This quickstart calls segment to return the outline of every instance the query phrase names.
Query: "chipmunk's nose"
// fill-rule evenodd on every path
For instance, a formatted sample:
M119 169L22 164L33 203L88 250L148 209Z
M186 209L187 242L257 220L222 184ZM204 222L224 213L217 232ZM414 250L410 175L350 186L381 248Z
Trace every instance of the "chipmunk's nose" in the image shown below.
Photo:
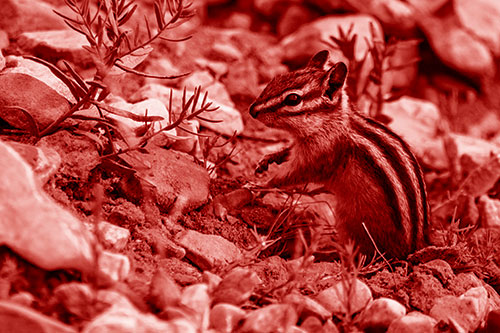
M253 104L249 107L249 112L252 117L255 118L258 116L259 113L260 112L255 109L255 103Z

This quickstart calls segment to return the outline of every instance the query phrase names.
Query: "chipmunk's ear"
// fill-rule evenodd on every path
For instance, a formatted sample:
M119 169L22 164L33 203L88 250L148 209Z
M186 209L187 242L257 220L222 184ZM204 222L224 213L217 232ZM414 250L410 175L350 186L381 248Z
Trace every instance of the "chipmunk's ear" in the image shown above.
M329 51L327 50L322 50L313 56L309 61L307 65L307 67L320 69L324 69L323 68L329 57Z
M342 62L338 62L328 70L326 78L326 84L327 88L325 94L332 100L335 93L338 90L343 86L348 72L347 66Z

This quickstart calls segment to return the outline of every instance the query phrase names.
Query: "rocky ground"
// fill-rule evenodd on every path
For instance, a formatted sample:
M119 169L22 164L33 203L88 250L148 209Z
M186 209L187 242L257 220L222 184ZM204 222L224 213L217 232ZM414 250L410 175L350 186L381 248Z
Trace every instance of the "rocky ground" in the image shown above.
M173 1L3 0L0 27L0 332L356 332L498 332L500 328L500 86L497 70L500 53L500 6L496 0L367 0L233 1L215 0ZM335 226L330 194L306 194L259 187L267 177L253 175L260 158L289 144L288 134L268 128L249 117L248 107L274 75L303 66L312 55L323 49L330 50L332 60L349 63L349 93L361 111L385 123L410 144L423 167L432 211L432 245L398 261L376 255L374 259L359 256L350 242L334 242Z

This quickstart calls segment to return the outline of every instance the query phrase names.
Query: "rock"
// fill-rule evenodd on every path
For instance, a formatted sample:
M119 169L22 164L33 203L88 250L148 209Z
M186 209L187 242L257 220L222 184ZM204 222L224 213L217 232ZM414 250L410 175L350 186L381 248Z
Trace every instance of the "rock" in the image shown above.
M266 82L278 74L285 72L288 69L282 64L283 50L279 47L278 42L275 37L262 33L255 33L245 30L238 30L236 31L230 31L229 35L233 43L240 49L244 56L243 63L254 67L257 71L259 82ZM240 65L242 62L234 62L230 68L230 69ZM228 87L226 84L228 90L235 87ZM249 84L245 84L242 86L246 86Z
M253 0L253 8L259 13L263 15L268 17L272 17L277 15L285 9L288 4L278 0Z
M0 301L0 323L2 323L0 330L2 332L26 332L61 333L76 333L77 330L58 321L42 314L27 307L22 306L12 302L6 301Z
M373 45L373 38L383 42L383 31L381 26L373 17L366 15L331 15L316 20L302 26L298 30L282 39L280 43L281 47L285 50L284 61L295 65L304 64L317 52L327 48L323 41L333 42L330 38L330 36L340 37L339 28L341 28L346 34L352 24L353 28L351 35L358 35L354 50L355 59L361 61L365 56L370 48L366 41ZM336 51L331 57L332 61L347 61L340 51ZM376 35L373 37L370 30L372 24Z
M120 281L123 281L128 275L130 271L130 262L127 256L119 254L109 252L105 250L100 253L100 254L97 260L98 261L97 272L97 283L101 286L110 286Z
M200 144L198 136L191 133L199 133L200 125L197 120L190 120L186 121L182 124L182 128L178 127L175 130L177 138L171 145L173 149L190 154L198 158L202 159ZM186 131L192 132L190 133ZM183 130L186 129L187 131Z
M479 139L463 135L452 134L451 136L456 142L458 150L458 154L463 162L465 158L469 159L468 163L478 166L485 163L485 172L491 172L490 168L492 169L496 168L496 160L498 157L492 155L500 154L500 146L493 144L487 140ZM492 165L488 167L487 163L491 163ZM484 184L480 184L480 186L484 186ZM477 169L481 171L481 168ZM487 178L484 181L489 179ZM489 177L488 173L487 177Z
M434 210L433 217L437 223L448 223L454 217L455 219L460 221L459 225L462 229L467 226L476 226L479 219L479 211L476 205L474 197L472 195L464 194L459 194L459 195L448 200Z
M300 319L304 319L311 316L314 316L324 321L329 318L331 314L325 307L315 300L307 296L303 295L298 292L292 292L283 297L283 303L285 303L293 305Z
M329 13L341 11L347 9L346 7L347 3L343 0L306 0L305 3L313 6L317 8L321 9L321 11L325 13Z
M420 58L419 49L419 42L412 40L407 41L398 41L395 45L394 52L384 63L384 70L382 78L382 92L384 93L388 92L392 89L405 89L411 87L415 82L418 71L418 63L414 61Z
M335 315L347 314L350 315L357 313L366 307L372 300L372 295L370 290L366 284L357 279L353 281L352 286L353 290L346 290L349 286L347 281L339 281L333 286L323 290L314 298L329 311ZM347 304L349 304L349 308L347 308ZM346 312L350 310L350 314Z
M485 331L486 332L490 333L499 332L500 330L500 310L494 310L489 312L486 320Z
M9 56L5 59L7 60L6 69L1 73L14 73L25 74L33 77L44 83L54 90L60 95L70 102L74 102L76 101L70 89L58 78L53 74L47 66L32 60L26 58L15 56Z
M468 272L466 273L458 273L448 286L448 288L453 294L458 295L464 293L471 288L480 287L484 285L483 281L476 276L474 272ZM484 235L482 238L484 239Z
M395 101L384 103L382 113L390 117L392 120L389 125L390 128L403 137L412 147L418 156L424 156L425 150L424 146L418 144L419 140L430 141L434 139L437 129L436 125L440 118L440 113L438 107L434 104L430 102L410 97L405 96ZM414 132L422 132L418 141Z
M386 298L379 298L370 303L363 311L360 315L359 322L360 327L365 330L386 330L394 320L396 320L406 315L406 310L404 306L398 302L394 300Z
M408 3L419 11L428 15L433 14L440 9L446 4L450 1L448 0L407 0Z
M50 29L62 29L67 27L63 20L52 11L56 8L45 2L40 0L7 0L2 3L3 14L0 19L0 29L4 30L13 37L24 31L36 31Z
M500 227L500 201L490 198L486 195L480 195L478 203L478 207L480 214L480 219L481 227L485 228Z
M9 301L10 301L22 306L31 307L35 299L35 298L32 294L28 292L23 291L12 295L9 297Z
M217 267L224 266L228 264L241 259L242 257L241 251L234 244L222 237L217 235L211 235L203 234L193 230L186 230L176 235L176 241L186 249L186 257L203 270L209 270Z
M362 0L346 0L347 4L355 8L357 12L370 15L375 17L394 34L395 33L399 35L413 35L416 27L415 15L411 7L404 2L399 0L370 0L366 1Z
M182 292L180 300L180 304L188 308L193 312L194 316L194 322L198 323L201 327L201 331L205 331L208 327L209 323L209 315L211 299L208 293L208 286L203 283L199 283L188 286Z
M86 324L82 331L84 333L108 333L129 332L194 332L192 323L188 325L183 330L177 331L178 327L174 322L167 322L159 320L152 314L148 314L141 312L137 309L126 299L120 299L105 311L93 318L90 322Z
M47 270L66 269L75 269L85 272L92 272L94 268L94 237L86 229L81 221L60 206L41 189L37 183L32 170L16 151L7 144L0 141L0 204L0 244L6 245L21 256L35 265Z
M41 80L32 76L21 73L5 73L0 74L0 117L14 127L34 132L27 116L19 110L11 107L15 106L23 109L28 112L40 131L44 129L65 113L69 111L70 105L68 101L45 83Z
M497 181L500 170L500 153L494 154L496 155L491 154L488 161L471 172L465 180L460 186L460 190L470 195L474 198L484 194L494 186ZM487 152L483 152L484 154Z
M435 277L446 287L455 277L453 270L449 264L449 263L443 260L439 259L435 259L419 265L413 270L416 272L429 274Z
M179 286L171 276L162 269L160 267L155 273L151 281L149 293L148 297L148 301L154 305L156 309L163 310L167 307L177 305L180 300L181 296L181 290Z
M333 15L324 17L303 25L298 30L282 39L280 44L283 48L285 53L283 61L292 67L301 67L317 52L326 49L331 50L330 65L337 62L341 61L347 64L352 70L353 62L358 63L363 65L358 67L355 76L348 78L351 82L349 85L349 89L354 96L359 96L365 87L368 87L370 73L375 66L372 54L369 50L375 43L384 44L384 33L379 23L373 17L359 14L360 15ZM352 51L344 47L345 55L334 38L340 39L339 44L344 41L343 35L349 35L345 40L350 40L355 41ZM389 91L391 87L384 86L384 92ZM389 79L383 83L393 83ZM347 33L351 28L351 34Z
M450 295L452 293L445 289L439 279L425 271L416 271L410 274L406 283L406 288L409 298L409 304L413 307L427 313L432 307L437 299L446 295Z
M492 54L486 45L455 23L453 18L438 18L430 16L420 15L417 23L426 36L433 50L443 63L451 68L456 70L468 77L476 80L485 77L492 77L495 72L495 67Z
M239 60L243 58L242 54L236 47L229 43L219 42L215 42L212 46L211 51L209 54L209 58L216 61L220 61L228 63Z
M436 105L430 102L405 96L393 102L384 103L382 113L390 117L392 120L389 126L392 130L403 138L411 147L413 152L424 161L424 164L438 170L448 169L448 160L445 153L443 143L443 138L437 135L438 131L437 124L440 118L440 113ZM477 164L482 164L491 159L490 157L491 153L500 153L499 147L485 140L474 138L467 136L450 133L450 136L456 144L458 152L458 158L467 155Z
M322 321L318 318L314 316L310 316L303 320L303 321L300 326L300 328L309 333L316 332L322 332L323 328L323 326Z
M246 13L242 12L236 12L232 11L229 15L229 17L222 22L224 27L224 28L233 29L240 29L251 30L252 22L252 16Z
M498 134L500 131L500 120L499 116L494 113L495 112L487 111L482 113L477 122L473 124L469 122L465 125L467 128L465 134L475 137L480 138L487 139L493 143L498 144ZM476 93L472 91L469 91L466 93L472 95L471 99L477 102L477 97Z
M453 6L456 16L463 27L483 41L484 41L497 58L500 54L500 24L498 24L500 17L500 6L498 2L494 0L480 0L472 2L469 2L465 0L457 0L453 2Z
M265 33L257 33L242 29L224 29L212 27L205 27L200 30L188 41L176 44L176 49L172 50L171 54L176 64L182 65L185 71L191 71L195 62L199 67L209 69L219 79L223 82L234 101L246 101L249 105L259 92L257 87L259 82L267 82L278 73L285 71L285 67L281 64L282 50L277 44L277 38ZM220 57L213 57L219 53L212 49L212 45L226 45L232 49L237 49L242 55L242 59L228 63L220 61Z
M106 308L108 308L113 305L117 304L118 305L126 305L130 304L130 301L128 297L116 290L110 289L97 289L95 295L95 300Z
M3 71L6 65L6 60L4 56L3 55L2 49L0 46L0 71ZM1 31L0 29L0 39L1 37L2 29Z
M200 328L197 327L195 323L191 320L190 320L182 318L178 319L174 319L168 322L171 328L169 329L173 332L191 333L195 333L200 332Z
M199 270L191 264L179 259L175 258L165 258L160 261L160 264L165 270L178 284L183 285L188 285L200 282L202 279L202 275Z
M487 290L488 294L488 311L490 311L493 309L500 309L500 295L496 290L495 288L488 284L483 284L481 280L481 286L485 288ZM498 272L499 266L496 264L489 263L487 268L488 272L488 273L493 272ZM482 326L485 323L483 322ZM496 274L498 273L493 273Z
M253 200L253 196L251 192L247 189L238 189L231 192L224 194L219 194L212 200L212 204L214 212L216 216L223 220L227 220L228 213L230 214L238 212L244 206L249 203Z
M245 316L245 311L234 305L225 303L219 303L212 307L210 314L210 327L218 332L225 333L230 333L234 331L238 324Z
M323 328L323 332L326 333L338 333L340 332L336 325L333 323L332 319L329 319L324 323Z
M5 64L5 60L1 51L1 50L6 49L9 45L10 44L9 37L6 31L1 29L0 30L0 70L2 70L3 69Z
M170 258L183 259L186 253L185 249L179 245L172 239L171 235L177 231L167 230L163 229L162 227L156 226L156 228L146 230L144 229L138 232L141 234L142 241L151 246L153 253L161 258ZM174 221L168 218L163 219L164 223L173 224L178 222ZM180 228L180 232L184 228Z
M222 279L219 275L212 273L209 271L203 271L202 276L202 282L206 283L208 286L209 292L212 294L217 286L219 285L222 280Z
M86 183L94 168L102 162L94 142L88 138L83 136L77 136L67 131L58 131L55 133L44 137L36 144L43 149L54 149L60 156L62 163L57 173L58 186L62 187L69 186L76 192Z
M237 101L248 101L248 104L256 98L260 92L258 87L259 83L259 73L254 62L247 60L243 60L238 62L237 62L228 68L228 73L222 80L228 92L233 99Z
M163 102L154 98L148 98L148 99L132 104L131 104L124 101L112 103L109 106L130 112L135 115L141 117L145 116L163 118L160 120L147 123L150 128L151 133L160 131L161 129L170 124L170 116ZM136 121L128 117L110 113L106 113L108 117L115 119L123 130L124 134L129 136L129 141L136 139L135 136L137 131L144 127L145 123L144 121ZM172 130L160 132L159 136L165 136L169 138L175 135L175 129L170 129ZM142 131L141 136L144 131Z
M154 73L155 75L168 76L175 76L187 73L180 69L173 61L171 58L162 54L158 55L153 52L147 58L144 62L145 66L144 72L149 73ZM181 82L182 78L169 79L151 78L145 78L143 82L147 84L151 83L170 86L174 87L179 86L179 82Z
M389 327L387 333L411 332L420 333L428 333L435 332L435 326L437 325L437 321L433 318L419 312L410 312L409 314L393 321Z
M60 285L54 289L54 295L68 312L84 320L89 320L97 314L99 310L98 307L95 307L96 294L88 284L76 282L71 282Z
M292 270L287 267L287 262L282 258L276 255L268 257L263 260L257 262L249 267L252 271L256 273L259 278L262 282L262 289L266 290L270 290L276 287L280 286L285 283L291 278Z
M237 267L230 271L222 280L215 289L213 293L213 304L222 303L228 303L236 305L239 305L248 300L256 288L260 285L261 281L255 272L251 270Z
M193 158L183 153L152 146L148 146L148 154L136 153L135 158L149 166L149 168L145 168L143 163L140 167L136 168L138 175L149 184L152 185L156 194L155 204L159 207L161 211L168 212L170 220L175 221L186 211L197 208L208 200L209 190L209 177L206 169L193 162Z
M17 40L17 45L25 52L53 63L63 59L84 68L88 67L93 64L92 55L86 50L82 48L84 46L91 47L85 36L73 30L67 29L63 30L53 30L26 32L22 33Z
M198 119L201 126L208 128L218 133L225 134L223 135L231 136L235 134L239 134L243 132L244 127L241 115L238 110L237 110L232 107L221 104L217 104L217 101L212 105L219 107L214 111L210 111L203 114L201 116L210 121L206 121L202 119Z
M229 106L234 107L234 104L231 98L224 85L213 77L207 69L203 71L197 71L193 73L181 81L180 85L190 91L194 91L195 88L200 86L203 92L208 92L208 96L219 103Z
M285 36L290 34L297 30L301 26L306 23L312 20L318 16L312 9L303 4L297 4L291 3L288 8L284 11L280 18L276 28L279 36Z
M220 107L216 110L202 113L201 116L214 121L222 121L215 123L198 119L201 125L222 134L231 135L235 132L240 134L243 130L243 122L240 113L233 107L225 105L214 100L209 95L207 102L212 103L211 107ZM161 100L165 105L169 105L171 92L173 100L172 105L174 114L178 116L181 111L182 99L183 93L179 90L168 88L164 86L156 84L147 84L131 97L132 100L139 100L147 98L155 98ZM188 91L186 101L193 93ZM202 97L196 106L200 108Z
M465 293L458 297L452 296L447 296L437 299L429 314L438 321L454 322L467 331L475 331L486 316L488 308L488 293L484 287L479 287L475 288L472 288Z
M56 172L59 168L61 164L61 157L54 149L47 147L36 147L31 145L15 142L9 142L9 145L17 151L31 167L35 173L41 184L45 184Z
M99 235L100 240L106 248L115 250L120 251L124 249L128 242L130 236L130 232L129 230L104 221L103 221L98 224L97 230Z
M248 313L243 325L241 328L241 332L263 333L282 332L288 332L292 326L296 324L298 318L297 314L291 305L285 304L272 304L253 311Z

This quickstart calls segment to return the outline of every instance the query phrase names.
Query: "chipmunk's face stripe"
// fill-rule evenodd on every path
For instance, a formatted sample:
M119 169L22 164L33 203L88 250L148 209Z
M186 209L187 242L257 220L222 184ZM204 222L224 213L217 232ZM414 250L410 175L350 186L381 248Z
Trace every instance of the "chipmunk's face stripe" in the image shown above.
M366 135L376 144L385 148L389 161L398 174L398 177L403 181L410 208L412 225L416 227L412 231L412 244L417 245L419 241L418 237L428 227L428 210L425 185L419 164L406 142L400 137L391 131L385 126L369 118L362 117L363 121L369 126L377 131L372 134ZM422 224L418 223L419 220L423 220ZM406 162L404 166L400 162ZM412 182L416 182L417 186Z
M313 85L320 81L325 72L321 70L312 71L300 70L279 75L272 79L256 100L256 103L264 103L272 99L277 98L284 94L283 87L287 87L286 91L297 90L306 92L313 88L307 88L307 86Z

